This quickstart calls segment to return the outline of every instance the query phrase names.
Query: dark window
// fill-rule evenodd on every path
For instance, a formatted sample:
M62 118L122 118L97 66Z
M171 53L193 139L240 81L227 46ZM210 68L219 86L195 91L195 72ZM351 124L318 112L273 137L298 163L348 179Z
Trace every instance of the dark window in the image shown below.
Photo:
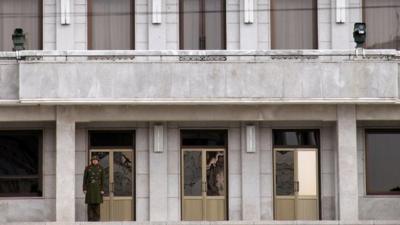
M12 36L16 28L22 28L26 36L25 48L29 50L37 50L42 48L42 0L0 0L0 51L11 51L13 47Z
M211 50L225 49L225 0L180 0L180 48L187 50L202 50L206 49Z
M272 49L317 49L318 45L317 40L317 0L271 0L271 20L272 30L271 34L272 42Z
M94 148L99 147L97 148L106 147L127 147L132 148L134 144L134 132L132 131L90 131L89 133L90 138L89 138L91 148Z
M400 130L366 130L366 170L367 190L367 194L395 194L400 195Z
M125 50L134 49L134 0L88 0L88 27L89 49L98 50Z
M319 145L319 132L316 130L274 130L273 132L273 136L274 146L311 146L318 147Z
M215 147L225 147L227 144L227 131L225 130L182 130L181 133L181 145L184 146L193 146L193 147L197 146L202 147L200 146Z
M400 1L396 0L363 0L363 6L364 20L367 26L366 47L374 49L400 49L400 25L399 21L400 7Z
M0 131L0 196L42 196L41 171L41 147L42 131Z

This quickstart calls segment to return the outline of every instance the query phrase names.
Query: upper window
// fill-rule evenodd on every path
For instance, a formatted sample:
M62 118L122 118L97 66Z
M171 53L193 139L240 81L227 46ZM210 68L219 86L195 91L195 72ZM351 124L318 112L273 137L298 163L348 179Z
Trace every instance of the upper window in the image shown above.
M319 145L319 134L318 130L284 130L276 129L278 130L273 130L273 138L274 146L310 146L318 147Z
M226 13L225 12L225 0L180 0L180 49L191 50L211 50L226 49L225 20Z
M271 24L272 28L271 35L271 41L272 49L317 49L317 0L271 0Z
M132 148L134 145L134 131L131 131L128 130L124 131L89 131L89 140L90 148L116 147L125 147Z
M88 48L94 50L125 50L134 49L134 0L88 0Z
M26 36L25 49L31 50L35 50L42 49L42 0L0 0L0 51L11 51L13 47L12 36L16 28L22 28Z
M366 47L374 49L400 49L400 25L399 21L400 7L400 1L396 0L364 0L363 10L364 14L363 16L367 27Z
M0 196L42 196L41 169L41 143L42 131L0 131Z
M198 147L202 146L215 147L225 147L227 144L227 131L225 130L202 130L204 129L196 130L189 129L187 130L181 130L181 146L188 147L193 147L197 146Z
M400 130L366 130L366 178L367 194L395 194L400 195L400 147Z

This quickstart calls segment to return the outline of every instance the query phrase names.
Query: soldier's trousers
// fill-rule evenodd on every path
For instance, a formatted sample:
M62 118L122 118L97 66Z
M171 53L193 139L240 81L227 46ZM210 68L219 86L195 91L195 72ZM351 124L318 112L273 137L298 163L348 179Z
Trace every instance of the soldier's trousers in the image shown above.
M100 204L88 204L87 207L88 213L87 211L88 215L88 221L100 221Z

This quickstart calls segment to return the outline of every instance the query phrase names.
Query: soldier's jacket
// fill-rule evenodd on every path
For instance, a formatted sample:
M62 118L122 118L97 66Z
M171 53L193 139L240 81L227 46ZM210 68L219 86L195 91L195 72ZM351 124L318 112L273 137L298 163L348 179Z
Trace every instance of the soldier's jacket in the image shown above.
M83 185L83 191L86 191L85 202L87 204L99 204L103 202L103 197L102 199L101 191L103 191L104 175L104 170L99 164L95 165L91 164L85 168L84 174Z

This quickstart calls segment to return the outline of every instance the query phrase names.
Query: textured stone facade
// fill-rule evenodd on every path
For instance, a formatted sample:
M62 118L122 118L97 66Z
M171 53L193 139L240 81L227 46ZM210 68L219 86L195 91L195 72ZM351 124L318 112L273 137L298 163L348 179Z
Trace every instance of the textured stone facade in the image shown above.
M180 129L225 129L228 134L228 182L227 187L228 221L214 224L298 224L302 222L274 222L273 159L273 129L315 129L320 132L319 163L320 216L323 221L303 222L309 224L400 224L400 198L396 196L368 196L365 190L365 128L399 128L400 124L398 50L366 50L365 55L357 56L353 49L352 31L353 23L362 20L361 0L347 0L346 23L335 23L335 1L318 0L318 50L271 50L270 0L255 0L255 20L251 25L243 22L244 0L226 0L227 51L179 51L179 17L175 12L179 11L179 0L162 0L162 24L151 24L151 0L135 0L135 51L88 51L87 0L68 0L74 16L70 25L60 25L60 17L60 0L43 0L43 51L0 52L0 130L43 129L42 168L43 197L0 198L0 223L38 222L38 224L86 224L86 207L81 189L84 169L88 162L88 130L135 130L135 180L135 220L139 223L180 224L182 203ZM164 125L163 153L154 153L153 125ZM246 151L246 126L250 124L256 127L256 150L253 154Z

